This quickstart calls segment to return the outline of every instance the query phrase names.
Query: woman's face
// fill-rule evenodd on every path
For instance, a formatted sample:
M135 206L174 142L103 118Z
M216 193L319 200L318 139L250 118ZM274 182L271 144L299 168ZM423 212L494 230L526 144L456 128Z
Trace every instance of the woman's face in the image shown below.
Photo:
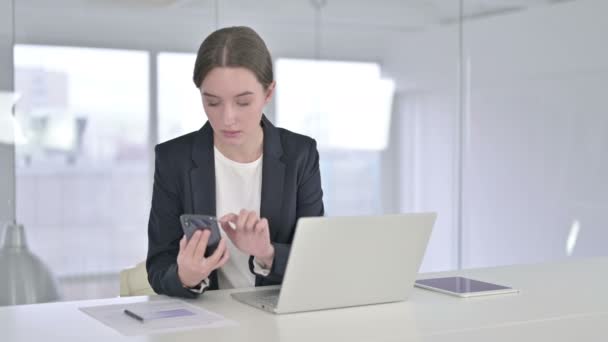
M256 78L253 72L243 67L216 67L207 74L200 87L204 109L214 132L214 139L223 145L241 146L248 143L255 143L261 132L260 124L263 108L270 100L274 89L274 83L266 90Z

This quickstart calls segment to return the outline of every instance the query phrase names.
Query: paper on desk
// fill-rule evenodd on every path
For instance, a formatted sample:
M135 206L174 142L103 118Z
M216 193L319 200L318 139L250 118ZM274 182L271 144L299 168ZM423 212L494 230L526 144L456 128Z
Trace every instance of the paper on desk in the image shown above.
M80 310L109 327L114 329L126 336L142 335L171 332L202 328L213 328L236 325L236 322L229 320L218 314L206 310L177 299L163 299L151 299L150 301L135 303L87 307L80 308ZM129 316L124 313L125 308L147 318L141 322ZM179 315L166 315L171 312L179 312Z

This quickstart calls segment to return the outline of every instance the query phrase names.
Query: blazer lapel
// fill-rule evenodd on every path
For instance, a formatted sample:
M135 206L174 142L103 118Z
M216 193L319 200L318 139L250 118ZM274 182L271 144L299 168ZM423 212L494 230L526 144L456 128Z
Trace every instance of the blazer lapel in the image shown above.
M264 133L264 142L263 151L264 153L262 171L262 187L260 216L268 219L269 223L271 240L274 240L279 229L277 226L281 222L282 202L283 191L285 171L285 164L280 160L283 152L281 141L277 130L264 115L262 121Z
M215 172L213 148L213 131L208 121L201 129L195 138L192 150L192 159L194 162L194 166L190 172L190 178L192 198L192 206L194 214L200 214L216 216L215 176Z

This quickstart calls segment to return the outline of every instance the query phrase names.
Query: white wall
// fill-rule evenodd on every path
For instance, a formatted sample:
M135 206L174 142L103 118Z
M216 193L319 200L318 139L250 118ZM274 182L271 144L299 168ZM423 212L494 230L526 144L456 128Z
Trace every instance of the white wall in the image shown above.
M566 241L574 221L580 221L581 231L573 256L604 255L608 252L608 220L602 213L608 209L608 107L606 100L608 85L608 23L605 19L608 2L596 0L580 0L467 22L464 28L464 77L459 79L457 26L449 26L402 37L389 51L385 61L386 71L396 78L401 92L399 103L402 118L401 189L403 210L437 210L439 217L423 266L424 271L456 268L458 229L458 187L459 94L462 80L464 115L464 136L463 267L470 267L543 261L566 257Z
M15 189L14 146L6 144L0 143L0 231L6 221L13 221L15 218ZM2 1L0 4L0 91L13 91L13 59L12 38L13 34L12 1Z
M422 267L422 271L439 271L457 268L458 252L457 182L458 162L459 71L458 27L453 25L442 28L438 28L413 35L402 35L399 40L395 41L386 58L385 64L386 72L396 79L399 90L398 105L400 121L399 161L400 165L400 208L401 212L422 211L433 211L439 213Z
M464 259L467 266L483 266L544 261L566 257L567 240L573 223L579 221L580 235L573 256L606 255L608 251L608 168L608 60L608 23L605 15L608 11L608 2L600 0L579 0L555 6L467 24L465 28L466 52L470 59L470 107L467 124L469 134L466 154Z

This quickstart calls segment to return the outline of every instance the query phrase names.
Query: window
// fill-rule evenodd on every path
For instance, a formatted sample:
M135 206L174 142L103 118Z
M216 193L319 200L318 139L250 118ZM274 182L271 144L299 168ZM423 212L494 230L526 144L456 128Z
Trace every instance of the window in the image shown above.
M387 148L394 87L394 81L380 78L380 68L378 64L372 63L283 59L279 59L276 63L277 85L277 124L314 137L317 141L320 149L359 150L372 150L379 151Z
M382 213L382 152L388 146L394 84L393 80L381 79L379 64L371 63L285 59L279 59L276 63L277 90L276 101L277 125L316 138L320 152L322 181L324 192L324 202L329 215L376 214Z
M87 296L67 291L69 284L75 279L107 276L116 277L119 270L145 259L147 247L147 221L149 209L149 194L151 181L149 176L148 121L149 58L146 52L101 49L16 45L14 50L15 70L15 89L21 96L16 108L16 116L26 141L16 147L17 219L25 225L29 246L51 269L60 282L64 299ZM115 296L117 280L113 280L111 290L96 292L97 296Z
M196 55L185 53L160 53L158 56L158 96L159 118L159 141L162 142L182 135L200 129L206 120L199 91L196 88L192 80L192 76Z

